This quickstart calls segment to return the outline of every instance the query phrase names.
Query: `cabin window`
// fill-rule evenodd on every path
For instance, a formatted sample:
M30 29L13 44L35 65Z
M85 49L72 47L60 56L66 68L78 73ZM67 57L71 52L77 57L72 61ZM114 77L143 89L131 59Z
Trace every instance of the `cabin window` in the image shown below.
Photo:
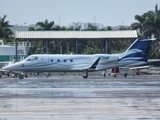
M60 62L60 59L58 59L57 62Z
M64 63L65 62L68 60L64 59Z
M38 60L38 57L35 57L35 60Z
M73 59L71 59L70 62L73 62Z
M55 60L51 59L51 63L52 62Z

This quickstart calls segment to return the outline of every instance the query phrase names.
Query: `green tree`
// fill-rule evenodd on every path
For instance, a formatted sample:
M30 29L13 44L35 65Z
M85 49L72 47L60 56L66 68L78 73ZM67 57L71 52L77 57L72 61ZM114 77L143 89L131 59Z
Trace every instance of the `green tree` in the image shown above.
M155 9L154 11L148 11L147 14L146 21L145 19L144 26L144 35L147 37L151 37L153 36L158 39L155 41L154 42L152 47L151 48L152 54L151 52L151 57L154 57L159 58L160 56L160 43L159 45L160 37L160 10L158 10L158 4L157 6L156 4Z
M69 28L67 28L67 31L74 31L74 27L73 26L69 26Z
M117 30L129 30L131 28L124 26L119 26L121 27Z
M84 54L92 54L101 53L101 51L98 47L94 48L93 47L89 47L85 49L83 53Z
M131 29L134 30L138 30L139 35L142 36L143 36L143 30L144 32L143 25L143 24L145 21L146 16L145 18L146 14L147 13L143 14L142 16L140 15L135 15L135 19L139 22L135 22L131 24Z
M28 31L36 31L36 29L32 26L31 25L28 29Z
M61 29L62 28L58 25L55 25L54 28L55 31L60 31Z
M112 29L112 27L111 26L107 26L106 30L109 31L113 30Z
M139 31L140 36L147 37L153 37L153 36L158 39L152 44L149 56L153 58L153 57L155 58L159 58L160 56L160 47L159 43L160 39L160 10L158 10L158 5L156 5L154 11L149 11L145 13L141 16L140 15L136 15L135 18L138 22L134 23L131 24L131 29L134 29Z
M152 37L150 36L154 35L154 37L159 38L160 36L160 10L158 10L158 4L157 6L156 4L155 9L156 10L147 12L147 14L144 24L143 28L144 26L144 35L147 37Z
M37 21L36 26L38 26L38 29L36 30L41 31L50 31L54 30L54 21L48 22L48 19L47 19L43 22L38 22ZM46 42L50 42L46 40L47 41L42 40L42 42L41 46L42 46L40 50L38 51L41 51L42 54L44 52L46 47L44 46L46 46ZM51 49L49 47L48 51L50 54Z
M121 46L122 43L117 40L107 40L108 46L107 53L109 53L110 54L114 52L115 54L115 50L117 52L118 50L119 52L122 47ZM111 26L107 26L106 30L108 31L112 31L113 30ZM123 26L123 28L124 28L124 27ZM122 29L122 28L121 27L121 29Z
M80 31L81 30L81 26L80 26L76 28L75 27L75 31Z
M8 15L4 15L4 16L2 19L0 16L0 37L3 38L9 38L9 36L13 34L13 33L10 28L11 27L13 26L8 23L10 22L5 20L7 16Z
M97 26L94 25L90 23L88 24L88 28L85 30L90 31L97 31L98 30Z
M62 26L61 29L61 31L66 31L68 29L64 26Z
M40 27L36 30L46 30L47 31L54 30L54 21L48 22L47 18L45 21L46 22L38 22L37 21L36 26Z

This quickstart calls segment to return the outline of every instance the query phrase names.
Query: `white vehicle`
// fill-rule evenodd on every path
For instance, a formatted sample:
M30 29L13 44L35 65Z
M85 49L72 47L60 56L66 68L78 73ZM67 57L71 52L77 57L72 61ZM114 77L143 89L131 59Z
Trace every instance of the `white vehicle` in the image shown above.
M0 62L0 77L2 77L2 75L7 75L9 78L9 76L11 72L12 71L7 70L3 70L2 67L5 66L13 64L15 62Z
M72 55L52 54L38 54L32 55L28 57L22 61L7 66L2 69L7 70L13 71L32 72L69 72L82 71L83 73L83 78L87 78L88 76L88 71L93 71L106 70L106 69L118 67L136 63L143 64L147 63L149 50L152 42L153 38L139 38L135 40L135 41L124 53L116 54L103 54L83 55Z

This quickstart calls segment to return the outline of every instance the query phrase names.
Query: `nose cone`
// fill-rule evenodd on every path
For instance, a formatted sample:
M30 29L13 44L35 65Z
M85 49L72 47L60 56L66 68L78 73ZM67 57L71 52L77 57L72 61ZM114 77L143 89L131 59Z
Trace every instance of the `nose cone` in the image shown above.
M12 70L13 69L12 65L10 65L3 67L3 70Z
M7 68L5 67L2 68L3 70L7 70Z
M14 71L20 70L19 69L21 65L22 64L16 63L8 65L4 67L3 66L3 70L7 70Z

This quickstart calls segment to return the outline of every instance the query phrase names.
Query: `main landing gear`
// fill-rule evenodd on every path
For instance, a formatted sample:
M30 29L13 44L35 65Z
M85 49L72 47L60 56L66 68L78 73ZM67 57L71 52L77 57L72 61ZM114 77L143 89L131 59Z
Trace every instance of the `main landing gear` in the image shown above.
M83 78L88 78L88 72L89 71L85 70L83 72Z
M100 74L104 77L106 77L106 70L105 70Z
M23 74L25 73L21 73L19 76L19 79L24 79L24 77L27 78L28 77L27 73Z

